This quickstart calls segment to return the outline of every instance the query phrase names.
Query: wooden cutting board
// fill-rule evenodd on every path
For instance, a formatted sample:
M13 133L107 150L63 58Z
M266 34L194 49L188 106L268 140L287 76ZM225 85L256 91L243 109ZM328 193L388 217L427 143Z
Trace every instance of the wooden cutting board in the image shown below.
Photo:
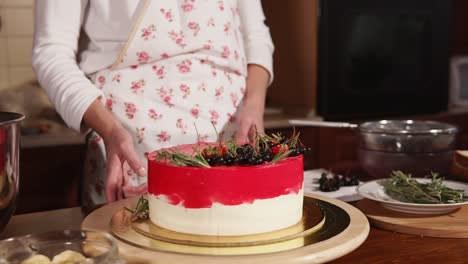
M363 199L357 203L357 207L367 216L371 225L384 229L402 233L417 235L434 237L457 238L468 238L468 206L464 206L457 210L449 214L439 215L426 215L412 214L394 211L383 207L377 202L367 199Z

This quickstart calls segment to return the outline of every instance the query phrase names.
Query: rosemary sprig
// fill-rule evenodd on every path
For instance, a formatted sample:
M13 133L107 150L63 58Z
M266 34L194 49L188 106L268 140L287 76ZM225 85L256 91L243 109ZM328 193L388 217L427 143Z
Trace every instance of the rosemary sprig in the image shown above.
M299 140L299 134L294 131L293 135L289 138L284 137L279 133L271 135L261 134L255 130L255 140L249 144L238 144L232 140L224 142L220 141L219 136L216 143L209 145L199 143L193 146L193 153L182 152L176 148L172 149L167 149L161 150L155 154L154 159L173 164L179 166L188 166L209 168L213 166L255 165L258 165L267 162L276 162L291 156L297 156L311 150L302 145Z
M464 195L464 190L457 190L446 187L443 183L443 179L436 173L432 173L432 178L430 183L420 183L412 178L411 174L406 174L400 171L394 171L391 175L391 179L384 181L382 184L386 193L393 198L405 202L427 204L458 203L468 201L468 197Z
M289 150L285 152L280 152L273 157L271 161L272 162L277 162L288 157L292 152L292 150Z
M138 201L137 204L133 210L126 207L124 207L124 209L132 213L132 221L141 220L147 220L149 217L149 205L148 200L141 196Z
M159 160L168 160L173 164L180 166L188 166L203 167L207 167L207 168L211 167L201 153L197 153L196 155L190 155L176 149L174 149L170 151L166 150L163 150L159 151L156 155L156 159Z

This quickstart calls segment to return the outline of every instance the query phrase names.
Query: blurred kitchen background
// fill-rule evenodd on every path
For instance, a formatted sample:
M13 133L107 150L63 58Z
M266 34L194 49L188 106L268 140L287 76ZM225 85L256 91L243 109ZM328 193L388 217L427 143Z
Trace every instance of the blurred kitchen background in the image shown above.
M72 138L75 134L63 126L63 123L40 86L36 80L36 77L31 66L31 57L33 40L34 22L34 0L2 0L0 3L0 111L6 111L17 112L25 114L27 118L23 124L22 135L47 135L53 132L54 138L49 139L46 137L26 137L23 143L29 146L60 144L64 141L82 140L82 138Z
M355 121L389 118L416 118L437 120L455 124L465 131L468 124L467 106L453 106L450 97L449 67L451 58L468 56L468 1L464 0L351 0L262 0L264 9L275 45L275 80L268 92L267 100L266 123L269 132L278 131L286 134L291 132L286 120L291 117L298 118ZM85 137L66 128L39 86L31 66L31 53L34 24L34 0L0 0L0 111L10 111L24 113L28 118L23 124L21 143L21 168L20 193L17 213L21 213L76 206L80 205L81 177L85 146ZM343 53L343 40L362 34L362 29L351 26L380 17L388 17L381 25L388 26L387 22L420 26L419 35L415 41L423 46L415 49L427 51L421 54L423 65L435 65L427 73L410 81L423 81L431 76L438 76L437 81L429 82L429 86L415 84L410 92L396 89L389 93L385 89L373 91L359 89L361 85L372 85L381 82L375 78L375 72L358 79L349 77L348 65L342 63L348 55ZM356 164L356 137L352 131L326 128L300 128L305 143L315 150L306 157L305 168L340 168ZM353 63L367 63L372 60L382 63L378 52ZM468 134L461 133L459 148L468 148ZM386 11L398 10L404 15L404 19L394 20L399 14ZM350 91L352 85L344 83L348 78L359 87ZM392 54L387 52L385 59L392 60ZM403 100L404 98L418 98L414 101ZM356 14L357 10L365 10L364 14ZM396 112L387 109L401 109Z

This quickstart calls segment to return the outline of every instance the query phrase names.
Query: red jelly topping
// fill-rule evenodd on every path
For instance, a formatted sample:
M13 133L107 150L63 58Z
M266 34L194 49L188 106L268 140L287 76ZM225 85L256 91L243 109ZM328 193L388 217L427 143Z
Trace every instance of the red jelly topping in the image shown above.
M186 208L210 208L214 202L226 205L237 205L245 203L252 203L256 200L272 198L293 193L297 193L301 190L303 183L303 156L292 157L273 163L269 163L253 166L222 166L209 168L189 167L182 167L154 160L154 154L150 154L148 161L148 192L153 195L165 195L171 204L176 205L180 204ZM176 148L182 151L191 152L195 145L184 145Z

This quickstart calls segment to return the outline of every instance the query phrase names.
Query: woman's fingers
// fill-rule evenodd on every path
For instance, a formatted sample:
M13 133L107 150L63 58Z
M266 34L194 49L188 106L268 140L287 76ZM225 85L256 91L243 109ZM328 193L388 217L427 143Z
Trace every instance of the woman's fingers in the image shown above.
M127 162L131 169L135 172L140 176L146 176L146 170L142 162L136 152L133 146L133 144L129 144L127 148L122 152L123 158Z
M108 202L112 202L123 198L123 194L121 189L122 187L122 166L120 161L117 155L109 155L107 162L107 172L106 193L106 197Z
M132 197L139 196L143 195L147 193L147 183L137 186L128 186L130 185L123 186L123 192L125 193L125 197Z
M255 124L257 123L252 123L250 126L250 128L248 134L248 138L250 141L251 142L255 142L255 138L256 134L262 135L263 133L264 135L264 130L263 125Z
M235 139L238 144L244 144L249 142L249 136L248 138L249 131L251 128L251 123L249 122L241 121L239 125L239 128L236 134Z
M240 122L239 127L239 129L236 134L236 141L238 144L242 144L255 141L255 135L258 134L264 134L264 128L262 122L256 122L253 120L248 119L250 120L245 120Z

